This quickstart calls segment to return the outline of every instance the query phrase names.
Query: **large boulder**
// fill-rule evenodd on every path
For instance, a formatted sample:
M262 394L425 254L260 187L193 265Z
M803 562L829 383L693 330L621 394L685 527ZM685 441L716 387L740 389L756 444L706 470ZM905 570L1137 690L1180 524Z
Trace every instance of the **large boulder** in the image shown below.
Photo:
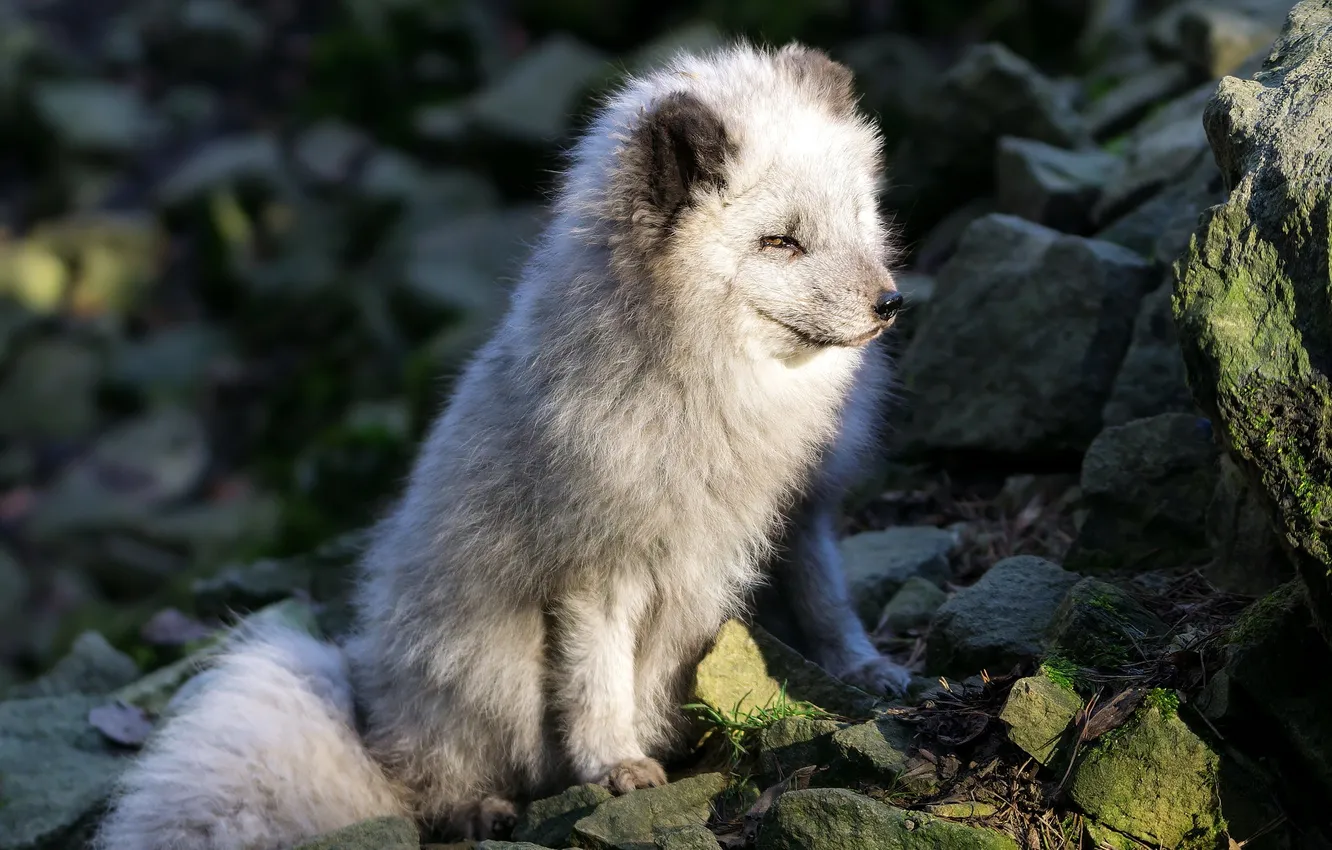
M903 850L1016 850L1017 845L1012 839L996 831L972 827L917 812L906 811L874 800L846 789L831 788L794 791L783 794L770 811L761 831L758 846L761 850L877 850L881 848L899 848Z
M1122 425L1137 419L1175 412L1189 412L1195 409L1187 382L1187 378L1172 312L1173 285L1165 283L1144 298L1134 325L1132 339L1103 412L1104 425Z
M1101 429L1101 413L1128 345L1141 299L1156 281L1150 264L1135 253L1111 243L1071 236L1010 216L995 214L978 219L967 230L955 255L939 274L931 308L901 359L901 379L910 398L909 422L903 425L903 450L912 454L948 454L974 452L1014 456L1077 456Z
M1329 316L1329 202L1332 192L1332 101L1325 93L1332 84L1332 6L1322 0L1296 5L1274 50L1254 79L1225 78L1207 105L1204 120L1208 139L1231 192L1227 202L1207 212L1187 253L1176 266L1175 311L1191 385L1201 405L1220 424L1230 449L1285 529L1286 540L1309 587L1315 616L1325 637L1332 637L1332 352L1332 320Z
M721 774L710 773L679 780L660 787L638 790L603 802L592 812L574 823L572 840L575 846L589 850L644 850L653 846L655 832L662 829L705 824L711 812L712 801L725 790L728 781Z

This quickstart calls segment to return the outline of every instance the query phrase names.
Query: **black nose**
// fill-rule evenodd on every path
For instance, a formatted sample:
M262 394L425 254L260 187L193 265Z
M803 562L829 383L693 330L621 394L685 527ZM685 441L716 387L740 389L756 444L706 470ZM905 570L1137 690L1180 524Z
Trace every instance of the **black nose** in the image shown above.
M903 303L903 295L895 290L881 292L874 305L874 311L879 320L886 322L891 321L898 313Z

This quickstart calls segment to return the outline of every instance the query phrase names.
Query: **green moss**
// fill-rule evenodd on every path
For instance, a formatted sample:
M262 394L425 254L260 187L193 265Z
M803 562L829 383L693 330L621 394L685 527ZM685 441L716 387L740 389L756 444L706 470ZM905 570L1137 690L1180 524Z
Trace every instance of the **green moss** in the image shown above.
M1073 662L1056 654L1047 657L1040 666L1040 672L1057 685L1067 690L1076 692L1085 681L1081 668Z
M1264 634L1277 625L1292 605L1299 604L1302 593L1300 585L1296 582L1290 582L1252 603L1243 613L1232 628L1228 636L1228 643L1237 646L1245 646L1256 642Z
M1180 702L1178 695L1174 690L1159 688L1153 688L1145 697L1144 704L1159 711L1164 717L1172 717L1177 713Z

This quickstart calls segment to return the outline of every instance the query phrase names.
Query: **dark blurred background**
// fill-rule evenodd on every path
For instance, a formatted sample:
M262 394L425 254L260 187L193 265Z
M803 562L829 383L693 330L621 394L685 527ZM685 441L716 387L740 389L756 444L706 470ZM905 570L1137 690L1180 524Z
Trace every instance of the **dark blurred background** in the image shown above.
M948 214L989 193L990 163L953 153L944 165L929 160L933 142L994 133L970 127L965 97L938 98L945 73L971 45L994 41L1043 72L1041 98L1062 98L1078 110L1161 67L1170 72L1152 93L1106 114L1082 144L1107 147L1153 103L1217 73L1187 60L1165 2L1140 0L703 0L676 3L546 0L0 0L0 688L45 669L85 629L96 629L148 669L177 654L227 612L299 589L320 596L320 558L342 559L346 533L365 526L396 491L422 428L448 388L449 377L502 309L505 289L537 228L560 150L585 120L597 94L677 48L705 48L739 35L774 44L796 39L824 47L856 70L866 107L880 119L891 146L894 188L884 196L909 248L907 263L929 271L950 251ZM1003 85L971 94L991 103L1008 95Z

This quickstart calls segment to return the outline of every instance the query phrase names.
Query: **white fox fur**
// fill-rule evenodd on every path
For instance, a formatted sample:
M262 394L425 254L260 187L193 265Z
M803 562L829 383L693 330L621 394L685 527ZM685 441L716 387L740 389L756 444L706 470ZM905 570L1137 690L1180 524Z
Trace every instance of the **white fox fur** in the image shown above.
M428 827L481 838L501 830L512 803L575 782L602 782L618 793L665 781L659 759L672 753L692 664L766 574L781 591L800 648L836 675L873 690L901 690L906 672L876 652L848 603L835 545L833 513L873 436L885 365L874 339L892 318L891 247L876 203L881 138L856 110L850 73L821 53L793 45L774 52L740 45L706 56L683 56L616 93L573 150L550 225L523 272L506 317L463 374L423 445L403 499L381 523L361 565L357 629L344 648L350 679L339 650L294 634L261 634L222 659L221 672L168 721L128 774L99 836L103 850L274 850L373 815L408 812ZM365 717L360 730L353 721L352 692Z

